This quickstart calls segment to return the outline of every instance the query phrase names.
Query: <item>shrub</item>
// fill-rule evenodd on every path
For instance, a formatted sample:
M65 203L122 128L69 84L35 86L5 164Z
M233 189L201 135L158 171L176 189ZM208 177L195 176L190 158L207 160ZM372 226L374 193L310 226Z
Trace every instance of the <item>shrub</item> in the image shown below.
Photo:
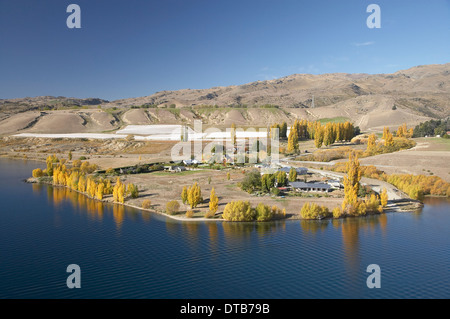
M344 214L341 208L341 207L337 206L339 207L335 207L332 212L333 218L341 218Z
M263 204L264 203L259 203L256 208L256 220L262 222L271 220L273 217L273 213L272 209L268 206Z
M166 213L170 215L174 215L179 211L180 205L177 200L171 200L173 201L169 201L166 205Z
M32 176L35 178L42 177L44 174L42 170L43 169L38 168L36 170L35 168L32 172Z
M134 184L128 184L128 189L127 189L130 194L131 197L133 198L137 198L139 195L138 187Z
M276 196L279 196L281 192L277 187L273 187L272 189L271 187L271 193Z
M213 218L215 216L215 212L211 211L209 211L205 213L205 218Z
M75 167L80 167L81 165L81 160L77 159L79 160L75 160L72 162L72 166Z
M186 213L186 217L189 218L193 218L194 214L195 213L191 210L188 210Z
M228 203L225 208L222 216L224 220L233 221L250 221L254 220L255 216L255 211L251 207L250 203L247 201L233 201Z
M112 168L108 168L105 173L108 175L116 175L116 171Z
M147 209L151 208L151 200L147 199L143 201L142 204L142 208Z
M314 203L313 204L307 203L301 208L300 215L305 219L320 219L330 217L331 215L327 207L323 206L320 206Z
M254 169L249 172L246 172L243 180L240 184L241 189L249 193L251 193L256 190L261 188L261 176L258 170Z

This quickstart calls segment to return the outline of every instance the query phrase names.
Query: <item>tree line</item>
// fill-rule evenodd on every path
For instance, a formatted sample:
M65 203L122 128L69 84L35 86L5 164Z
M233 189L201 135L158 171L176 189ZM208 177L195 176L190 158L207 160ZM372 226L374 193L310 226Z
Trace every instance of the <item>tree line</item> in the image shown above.
M351 122L347 121L343 123L334 123L330 122L324 125L323 125L318 121L310 121L303 119L301 120L296 120L291 127L288 138L287 151L289 153L293 153L298 152L300 140L304 140L313 139L317 148L321 148L323 145L328 146L338 142L350 141L353 137L355 132L355 128Z
M124 203L126 197L137 198L139 195L138 187L136 185L129 183L125 186L118 177L113 187L109 178L94 177L90 175L97 169L97 165L87 162L82 162L78 160L73 161L71 168L67 168L65 159L60 159L54 155L49 155L46 160L47 167L44 171L39 168L32 170L32 176L38 178L46 175L52 177L52 185L64 186L84 194L89 197L101 200L107 195L112 195L114 202Z
M421 123L414 128L414 132L413 137L417 137L434 136L439 135L445 138L450 138L450 137L447 133L450 129L450 118L448 117L442 120L441 119L437 120L431 120Z

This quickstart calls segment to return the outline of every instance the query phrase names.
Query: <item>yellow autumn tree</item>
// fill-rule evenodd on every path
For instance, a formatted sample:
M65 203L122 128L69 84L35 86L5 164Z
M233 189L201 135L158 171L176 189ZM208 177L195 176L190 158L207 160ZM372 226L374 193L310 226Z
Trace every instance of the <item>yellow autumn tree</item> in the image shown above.
M215 193L215 191L214 187L213 187L210 194L209 209L211 213L216 213L218 209L218 204L219 200Z
M290 153L296 152L298 149L298 135L296 127L296 125L293 125L290 130L288 138L288 142L287 151Z
M188 188L188 202L192 209L196 207L201 203L202 199L200 186L196 183L195 182L193 186Z
M384 127L383 134L383 138L385 142L385 146L392 146L394 145L393 136L388 127Z
M358 205L358 192L360 184L361 173L360 166L356 153L353 150L349 155L349 160L346 167L347 169L347 176L344 176L343 182L344 186L344 199L342 205L342 210L346 213L353 215Z
M121 184L118 189L118 202L123 204L124 202L125 191L124 187L126 187L122 184Z
M186 204L188 201L188 193L187 188L188 187L184 186L181 193L181 197L183 204Z
M398 127L397 133L397 137L410 137L409 135L409 131L408 131L406 123L403 123L402 125Z
M386 188L383 188L383 189L380 195L380 200L382 207L386 207L388 200L388 196Z
M336 137L334 125L333 123L329 122L329 124L328 122L323 130L324 137L323 135L323 144L326 146L328 146L334 143Z
M41 168L36 168L38 169L34 169L32 172L32 176L35 178L41 177L43 176L43 172Z
M369 152L373 151L376 146L376 136L373 132L371 135L369 135L367 147L367 151Z
M314 133L315 139L314 137L315 146L320 149L324 141L324 129L319 123L316 128L315 131L315 135Z
M124 185L123 184L120 180L120 178L117 178L115 186L113 188L113 199L115 202L124 203L125 189Z
M104 185L103 183L99 183L97 186L96 193L96 198L100 200L102 200L103 199Z
M78 184L78 191L82 193L84 193L86 190L86 179L84 175L82 175L79 177Z

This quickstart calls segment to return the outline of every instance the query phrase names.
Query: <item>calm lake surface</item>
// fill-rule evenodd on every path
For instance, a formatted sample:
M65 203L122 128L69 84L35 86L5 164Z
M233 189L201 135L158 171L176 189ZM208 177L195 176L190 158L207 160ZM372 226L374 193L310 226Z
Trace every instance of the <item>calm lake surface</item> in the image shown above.
M162 216L116 205L99 203L66 189L24 183L23 179L29 177L33 168L46 166L39 162L0 159L0 298L271 298L295 299L300 298L450 298L450 201L443 199L428 199L423 211L412 213L391 213L373 217L348 219L335 221L288 221L254 224L210 222L206 223L192 223L173 221ZM81 269L81 289L69 289L66 285L67 274L66 269L69 264L78 264ZM381 269L381 289L370 289L366 287L367 267L371 264L378 264Z

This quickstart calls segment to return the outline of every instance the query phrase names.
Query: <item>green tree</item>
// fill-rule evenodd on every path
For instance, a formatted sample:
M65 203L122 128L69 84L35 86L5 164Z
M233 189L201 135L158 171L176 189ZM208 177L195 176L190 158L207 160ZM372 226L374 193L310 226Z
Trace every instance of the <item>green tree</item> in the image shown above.
M284 139L287 138L287 123L285 122L283 122L280 129L280 138Z
M274 174L264 174L261 178L261 190L264 192L269 192L272 187L274 186L275 180L276 178Z
M280 187L285 186L287 183L286 173L282 171L279 171L276 176L277 186Z
M245 173L245 176L243 180L240 185L241 189L249 193L251 193L256 190L261 188L261 176L258 170L254 169L250 171Z

